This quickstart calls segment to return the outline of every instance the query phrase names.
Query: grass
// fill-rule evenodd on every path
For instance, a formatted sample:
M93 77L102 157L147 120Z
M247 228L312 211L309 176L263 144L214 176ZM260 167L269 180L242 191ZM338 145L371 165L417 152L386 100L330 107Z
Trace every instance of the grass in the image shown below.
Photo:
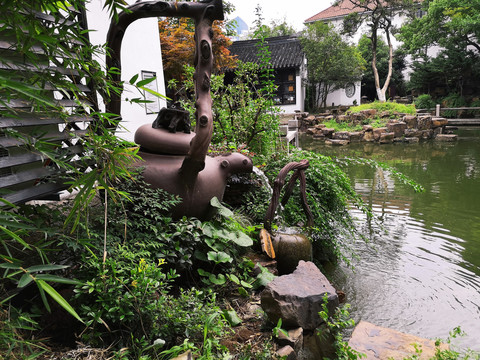
M377 101L370 103L352 107L346 113L355 113L364 110L374 109L380 112L388 111L392 115L396 113L404 113L413 115L416 114L416 109L414 104L401 104L394 102L386 101L388 102L380 102Z
M333 128L336 132L343 131L361 131L362 129L362 125L360 125L350 126L350 124L346 122L342 122L338 123L334 120L329 120L329 121L322 123L325 124L327 128Z

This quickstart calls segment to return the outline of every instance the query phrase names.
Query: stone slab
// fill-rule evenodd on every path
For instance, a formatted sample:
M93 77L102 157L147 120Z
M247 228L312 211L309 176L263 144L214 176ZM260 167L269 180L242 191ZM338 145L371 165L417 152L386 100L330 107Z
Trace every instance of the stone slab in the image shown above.
M289 329L301 327L307 330L315 330L323 321L318 314L322 309L324 294L328 300L327 305L329 312L333 313L339 304L338 297L335 290L328 280L312 262L306 262L301 259L294 273L277 277L267 285L261 294L261 305L263 309L272 323L276 324L281 317L282 325L285 329Z
M366 354L366 358L361 358L367 360L400 360L416 354L414 343L422 348L422 353L418 355L418 359L429 359L434 357L436 349L434 341L386 328L380 327L365 321L361 321L355 329L349 342L349 345L358 352ZM441 344L440 349L448 349L447 345Z

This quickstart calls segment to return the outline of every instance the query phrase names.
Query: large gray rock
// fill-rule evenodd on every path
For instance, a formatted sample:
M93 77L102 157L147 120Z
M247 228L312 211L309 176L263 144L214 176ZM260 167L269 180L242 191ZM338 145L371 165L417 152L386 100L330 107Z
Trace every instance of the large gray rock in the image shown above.
M323 321L318 314L322 309L323 297L327 293L329 312L333 313L339 302L338 297L335 290L328 280L312 262L300 261L297 268L292 274L280 276L275 279L267 285L261 296L261 305L270 320L276 324L281 317L282 321L282 326L288 329L302 327L303 329L310 330L316 329Z

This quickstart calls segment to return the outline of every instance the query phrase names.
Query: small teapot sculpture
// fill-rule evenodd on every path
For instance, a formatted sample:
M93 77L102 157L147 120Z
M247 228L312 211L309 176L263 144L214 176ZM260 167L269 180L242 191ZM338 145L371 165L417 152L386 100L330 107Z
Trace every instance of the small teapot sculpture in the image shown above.
M162 110L153 126L145 125L139 128L135 135L135 142L141 146L139 154L143 160L138 166L144 167L143 174L145 181L155 188L161 188L182 198L182 203L174 209L174 217L193 216L202 219L208 219L211 210L210 201L214 196L222 200L228 177L233 174L251 172L253 167L251 159L238 153L215 157L207 156L213 130L212 100L210 92L210 82L213 63L212 42L213 33L212 26L213 20L224 20L222 0L205 0L198 2L174 2L156 1L138 2L119 14L117 21L112 20L107 37L107 45L111 50L107 62L107 68L115 67L121 69L120 56L122 40L126 29L134 20L150 17L189 17L195 20L195 73L194 77L195 87L196 126L194 134L188 131L176 132L178 121L182 121L181 115ZM121 104L120 94L114 94L106 111L120 116ZM114 80L120 82L120 73L114 75Z

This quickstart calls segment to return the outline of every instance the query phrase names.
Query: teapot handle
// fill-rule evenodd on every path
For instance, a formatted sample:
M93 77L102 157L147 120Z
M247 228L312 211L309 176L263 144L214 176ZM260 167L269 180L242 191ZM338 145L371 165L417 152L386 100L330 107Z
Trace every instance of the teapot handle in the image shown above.
M307 202L306 193L306 182L305 171L309 166L309 161L305 159L298 162L291 162L282 168L274 182L272 198L264 220L264 228L271 233L272 222L278 206L280 198L280 193L285 183L286 177L290 171L295 171L288 182L286 190L281 203L285 205L293 192L293 188L297 179L300 179L300 190L302 205L302 207L307 217L307 227L313 226L314 222L313 215Z

